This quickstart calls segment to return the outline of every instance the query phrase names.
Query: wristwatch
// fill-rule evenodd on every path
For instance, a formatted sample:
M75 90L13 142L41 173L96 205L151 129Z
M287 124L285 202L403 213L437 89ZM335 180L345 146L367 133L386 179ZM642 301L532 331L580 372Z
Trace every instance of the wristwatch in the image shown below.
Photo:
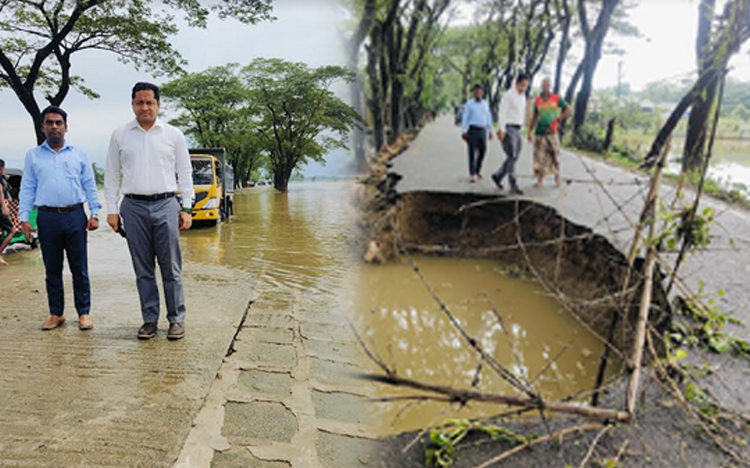
M183 212L188 213L192 213L192 210L193 209L184 207L180 210Z

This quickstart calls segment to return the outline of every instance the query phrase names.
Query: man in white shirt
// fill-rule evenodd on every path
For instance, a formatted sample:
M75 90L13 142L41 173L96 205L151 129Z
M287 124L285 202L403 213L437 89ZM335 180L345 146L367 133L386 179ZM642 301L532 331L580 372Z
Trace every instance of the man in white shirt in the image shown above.
M522 139L522 128L525 122L527 102L526 95L530 80L528 75L520 73L516 79L514 88L508 90L502 98L498 113L499 121L498 139L506 155L506 159L498 171L491 175L498 188L503 189L502 180L507 174L509 181L511 194L522 195L523 193L518 187L515 172L515 167L521 151Z
M114 131L110 143L105 174L105 196L108 207L107 222L114 231L119 232L121 215L136 276L144 325L138 331L138 339L151 339L156 335L160 309L159 295L155 274L155 259L159 261L169 324L167 338L171 340L181 339L185 336L184 320L186 311L181 273L182 264L178 230L188 230L192 223L191 211L194 195L191 163L185 138L180 130L158 119L160 104L159 87L150 83L137 83L132 90L132 108L137 118ZM124 198L118 209L120 194Z

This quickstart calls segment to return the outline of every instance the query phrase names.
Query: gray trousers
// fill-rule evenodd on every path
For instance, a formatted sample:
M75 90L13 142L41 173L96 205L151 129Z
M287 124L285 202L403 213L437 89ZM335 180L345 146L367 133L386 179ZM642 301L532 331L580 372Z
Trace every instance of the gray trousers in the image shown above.
M181 208L176 197L155 201L146 201L134 200L126 197L121 204L120 210L136 277L141 306L143 323L158 323L160 309L160 301L155 272L155 260L158 260L162 278L169 323L180 323L184 321L186 310L181 272L182 262L179 240L179 215Z
M505 137L502 143L503 149L506 155L506 159L502 165L496 173L500 182L507 174L511 187L517 188L517 182L515 174L515 169L521 150L522 140L520 128L508 126L505 130Z

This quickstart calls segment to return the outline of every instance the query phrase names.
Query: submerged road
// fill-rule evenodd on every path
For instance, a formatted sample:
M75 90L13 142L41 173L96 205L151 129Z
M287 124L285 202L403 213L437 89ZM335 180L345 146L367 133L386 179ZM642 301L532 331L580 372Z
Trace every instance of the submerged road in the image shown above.
M523 151L518 165L519 183L526 199L553 207L569 220L588 227L607 238L624 253L629 250L634 230L632 226L639 218L648 189L649 180L647 176L564 150L561 159L563 187L558 189L549 177L539 189L533 187L531 144L524 140ZM745 210L705 197L701 206L714 208L717 215L711 230L712 241L708 250L688 257L680 274L695 291L705 283L705 293L716 298L718 306L749 326L732 326L730 331L735 336L750 341L750 290L748 279L750 266L750 214ZM505 159L496 138L490 142L483 169L484 179L474 184L469 183L466 147L460 136L460 129L453 124L452 116L443 116L425 127L408 149L393 161L391 171L404 177L395 188L402 193L419 191L480 194L499 196L507 193L499 191L490 178ZM718 371L713 380L713 392L728 406L746 413L749 407L742 396L746 392L750 367L745 360L729 359L725 356L707 356ZM666 185L660 192L663 201L672 202L675 189ZM725 294L721 299L718 294L721 289ZM688 191L688 200L694 194Z

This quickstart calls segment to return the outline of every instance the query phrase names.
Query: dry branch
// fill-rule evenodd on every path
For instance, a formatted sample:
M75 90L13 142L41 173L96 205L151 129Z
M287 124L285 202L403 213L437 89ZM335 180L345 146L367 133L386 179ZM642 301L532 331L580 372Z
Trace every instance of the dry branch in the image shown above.
M461 389L442 385L432 384L394 375L381 375L363 374L361 378L374 382L400 387L404 387L439 395L451 397L454 402L467 403L471 401L498 404L523 408L541 409L551 412L575 415L595 420L625 422L630 421L630 415L626 412L618 410L589 407L578 404L557 402L542 402L537 399L484 392L476 390Z

